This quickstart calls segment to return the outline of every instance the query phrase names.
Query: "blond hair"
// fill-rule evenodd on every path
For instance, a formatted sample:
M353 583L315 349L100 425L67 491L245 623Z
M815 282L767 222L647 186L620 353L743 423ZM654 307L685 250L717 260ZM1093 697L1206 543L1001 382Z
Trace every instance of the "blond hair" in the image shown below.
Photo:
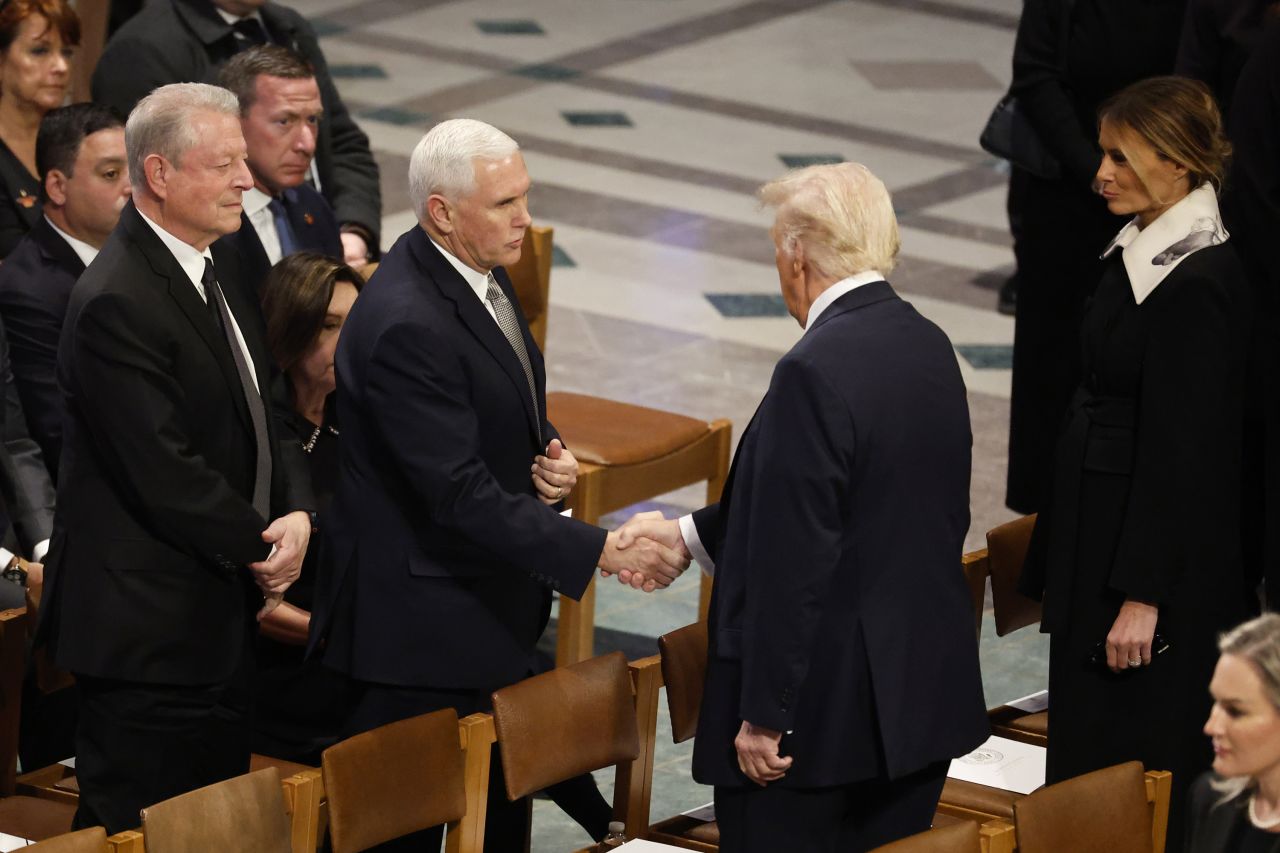
M1221 637L1218 650L1224 655L1230 654L1240 658L1251 666L1261 682L1264 694L1276 709L1280 712L1280 614L1267 613L1243 623ZM1213 787L1224 795L1219 802L1231 800L1254 787L1256 781L1249 777L1234 777L1213 781Z

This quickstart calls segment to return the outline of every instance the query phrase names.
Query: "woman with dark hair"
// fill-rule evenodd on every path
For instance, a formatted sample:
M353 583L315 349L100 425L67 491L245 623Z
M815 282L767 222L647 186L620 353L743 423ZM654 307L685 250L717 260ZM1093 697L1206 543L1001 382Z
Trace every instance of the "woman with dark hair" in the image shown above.
M1197 779L1190 795L1186 853L1280 853L1280 615L1270 613L1242 624L1224 636L1219 643L1221 653L1209 688L1214 703L1203 732L1211 738L1214 755L1213 771Z
M67 0L9 0L0 6L0 260L6 256L39 218L41 190L36 163L36 140L40 124L45 114L65 102L70 80L70 65L73 53L80 40L80 21Z
M345 680L337 674L303 658L308 632L318 557L323 547L324 519L336 485L338 473L338 431L331 398L335 389L334 356L341 328L365 280L350 267L327 256L304 252L287 256L271 270L264 288L263 304L268 345L289 386L297 435L302 437L318 510L318 535L314 535L299 578L286 593L284 602L261 622L255 691L257 699L253 751L318 767L322 750L335 742L344 706Z
M1241 427L1250 296L1242 268L1219 218L1217 196L1229 151L1216 105L1203 82L1162 76L1131 85L1102 107L1098 127L1103 160L1097 174L1098 189L1111 213L1132 218L1104 251L1105 270L1084 318L1081 340L1082 377L1058 440L1050 499L1037 521L1022 581L1022 591L1044 601L1042 629L1051 634L1048 782L1129 760L1173 772L1172 837L1182 828L1181 801L1189 783L1209 766L1210 750L1198 734L1209 707L1204 689L1216 660L1215 636L1251 613L1240 546Z

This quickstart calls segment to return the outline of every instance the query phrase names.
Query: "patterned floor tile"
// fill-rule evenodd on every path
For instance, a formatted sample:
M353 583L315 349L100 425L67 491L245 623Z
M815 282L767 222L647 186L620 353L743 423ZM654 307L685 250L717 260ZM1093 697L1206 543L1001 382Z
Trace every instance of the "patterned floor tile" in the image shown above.
M976 369L1011 369L1013 362L1013 347L1009 345L974 345L958 344L954 347L968 363Z
M985 90L1000 91L1006 87L979 63L967 61L877 61L851 60L850 65L877 89L889 91L900 90Z
M403 126L425 126L430 118L427 114L414 111L408 111L393 107L379 107L362 112L361 117Z
M328 66L332 77L339 79L386 79L388 75L382 66L374 64L335 64Z
M508 19L496 20L475 20L476 27L483 33L493 35L545 35L545 31L536 21L529 19Z
M837 154L778 154L779 159L790 169L802 168L815 165L827 165L845 162L846 158Z
M552 268L559 267L570 268L578 266L572 258L561 246L554 245L552 251Z
M788 315L786 305L780 295L747 293L722 293L718 294L703 294L722 316L733 318L762 317L784 317Z
M582 127L634 127L633 123L626 113L615 111L565 111L561 114L570 125Z
M554 82L572 79L579 76L583 73L576 69L560 65L545 63L518 67L508 73L515 75L546 82Z

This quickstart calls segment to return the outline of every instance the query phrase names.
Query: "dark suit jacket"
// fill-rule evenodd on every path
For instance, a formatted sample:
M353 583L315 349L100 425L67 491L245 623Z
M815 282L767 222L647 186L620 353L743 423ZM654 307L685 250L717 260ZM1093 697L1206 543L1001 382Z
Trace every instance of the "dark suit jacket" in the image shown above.
M85 268L78 255L42 216L29 233L0 267L0 316L8 333L13 373L31 436L38 443L51 477L56 481L61 442L63 401L56 382L58 343L72 288Z
M149 3L115 33L107 45L92 77L93 101L113 106L127 114L141 98L158 86L179 82L215 82L219 67L239 50L233 31L216 12L211 0L159 0ZM314 30L304 18L292 9L269 1L259 11L274 42L291 48L313 65L324 108L317 146L317 158L321 188L333 207L340 223L358 223L373 235L371 246L376 251L381 223L379 174L366 137L350 116L332 80Z
M41 218L42 206L39 200L41 189L40 181L33 176L4 143L0 141L0 259L5 258L25 235Z
M781 747L795 762L779 785L803 789L906 774L976 748L988 734L971 607L959 565L969 520L970 431L965 390L953 350L945 335L882 281L862 286L836 299L777 364L766 396L740 440L722 502L694 513L698 534L717 566L710 613L708 673L694 753L694 778L707 785L752 785L738 769L733 741L742 720L788 733Z
M1178 74L1204 81L1212 90L1224 117L1230 117L1235 89L1240 73L1261 36L1268 9L1274 0L1188 0L1185 20L1182 29L1176 68Z
M4 328L0 324L0 380L3 384L3 412L0 417L0 497L4 500L0 510L0 542L30 557L35 545L50 538L53 530L55 493L39 447L30 437L18 391L10 366L9 351ZM14 539L7 537L11 527Z
M267 556L261 534L267 523L251 506L257 449L248 409L230 352L193 284L131 202L109 240L73 289L59 350L59 382L68 409L59 484L58 522L46 570L46 598L53 601L42 613L41 638L48 636L60 667L89 676L159 684L212 684L227 680L240 660L253 614L262 601L244 565ZM226 299L252 355L260 388L269 390L272 370L261 315L252 292L240 282L236 256L217 249L213 258ZM300 460L273 446L272 516L311 507L306 474L290 467Z
M361 680L398 685L492 689L512 683L532 672L534 646L548 619L552 588L576 600L585 590L604 544L605 531L561 516L536 499L530 476L532 460L540 447L527 381L513 350L478 298L420 227L414 227L392 247L346 320L336 356L337 396L343 459L326 541L331 558L321 571L312 622L312 645L325 638L324 663ZM516 309L535 375L540 409L544 414L544 363L528 332L504 269L493 273ZM556 435L541 415L543 442Z
M1249 824L1246 812L1248 795L1237 797L1220 804L1221 794L1212 787L1211 782L1219 777L1212 773L1205 773L1195 780L1190 793L1187 811L1187 826L1183 851L1187 853L1235 853L1238 849L1232 836L1240 826ZM1280 853L1280 836L1276 836L1269 849L1273 853Z
M308 185L304 184L286 192L286 210L300 249L318 252L341 260L344 256L339 228L330 206L318 192ZM240 229L221 238L218 242L231 246L240 254L246 281L259 295L272 265L247 214L242 212Z

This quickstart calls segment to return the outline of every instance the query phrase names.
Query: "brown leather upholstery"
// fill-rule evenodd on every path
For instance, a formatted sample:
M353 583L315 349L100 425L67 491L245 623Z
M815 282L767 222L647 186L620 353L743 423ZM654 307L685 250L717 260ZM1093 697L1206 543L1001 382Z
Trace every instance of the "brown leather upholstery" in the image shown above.
M709 430L708 422L668 412L596 397L565 392L547 393L548 418L559 428L567 446L571 447L578 460L601 465L631 465L668 455L706 436Z
M530 328L530 333L540 350L544 350L549 302L549 283L552 259L553 229L545 226L531 226L526 233L519 262L506 267L519 303Z
M14 796L0 799L0 832L35 841L40 841L70 832L76 809L74 805L25 796Z
M256 853L291 853L290 825L286 814L279 775L273 767L227 780L175 797L142 810L142 821L147 853L206 853L217 850L232 850Z
M326 749L322 755L324 783L329 807L329 825L334 853L357 851L430 827L459 820L466 811L463 761L457 715L453 709L447 709L392 723L353 737Z
M626 659L619 651L535 676L493 693L493 712L508 795L513 800L587 772L636 759L640 752L637 719Z
M45 853L107 853L108 849L106 832L101 826L55 837L32 846L23 848L24 853Z
M1008 723L1011 727L1023 732L1047 738L1048 734L1048 711L1043 711L1037 713L1025 715L1014 719Z
M1023 796L1014 792L953 778L946 778L940 801L950 806L966 809L986 815L1009 818L1014 816L1014 802Z
M872 853L982 853L978 824L971 822L962 822L930 830L875 849Z
M1147 803L1142 764L1138 762L1130 762L1077 777L1041 789L1017 801L1014 807L1019 853L1057 853L1067 850L1077 853L1149 853L1153 850L1151 818Z
M974 613L975 635L980 639L981 635L982 619L985 607L987 580L989 570L988 553L986 549L963 554L961 566L970 596L970 602Z
M679 743L695 737L705 679L708 639L706 623L700 621L659 637L658 642L662 664L663 681L666 686L673 741Z
M1038 623L1041 617L1041 604L1019 593L1017 587L1037 516L1033 514L1015 520L994 528L987 533L989 571L991 577L992 597L997 636L1003 636L1019 628Z

